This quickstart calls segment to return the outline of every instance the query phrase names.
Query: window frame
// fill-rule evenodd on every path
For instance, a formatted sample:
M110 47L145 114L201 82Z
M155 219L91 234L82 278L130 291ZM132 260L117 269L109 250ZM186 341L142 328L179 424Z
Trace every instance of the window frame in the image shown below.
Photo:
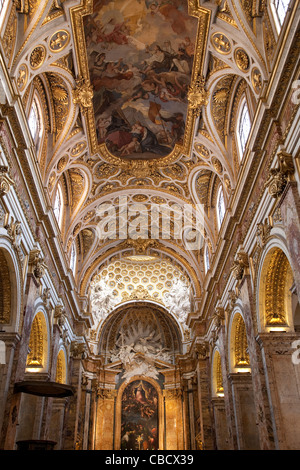
M63 218L63 210L64 206L63 193L62 188L60 183L58 183L57 188L55 194L53 207L53 211L58 224L61 230ZM59 212L57 215L56 203L58 195L59 196L60 203Z
M5 22L8 10L9 2L10 1L4 0L0 0L0 30L2 30L2 28ZM3 27L3 31L4 33L4 29ZM2 31L0 32L2 33ZM2 34L0 35L2 36Z
M226 211L226 209L225 200L223 187L220 183L220 185L218 189L216 204L217 217L218 227L220 231L225 215ZM223 205L223 213L221 217L220 215L219 205L220 203L220 196L222 193L222 198L223 202L222 207Z
M206 274L210 268L210 259L208 246L206 243L204 250L204 258L205 274Z
M44 132L44 123L42 110L40 100L37 94L35 92L32 98L30 109L28 116L28 123L30 134L34 143L36 151L38 152L39 150L40 144L42 141L43 136ZM33 136L32 128L30 122L33 111L36 117L36 131Z
M239 108L236 129L236 136L239 154L240 160L241 161L244 155L247 144L251 130L251 126L252 126L251 120L248 103L245 95L244 95L241 100ZM246 117L248 118L249 123L249 127L246 139L244 135L243 137L245 140L242 143L241 131L241 127L244 122ZM245 113L245 109L246 111L246 116Z
M278 34L280 34L283 25L288 11L291 0L272 0L270 3L272 15L274 20L276 29ZM280 13L279 5L280 5L284 12L284 16L283 17Z
M75 241L73 241L70 254L70 258L69 265L72 272L75 277L75 271L77 263L77 252L75 244Z

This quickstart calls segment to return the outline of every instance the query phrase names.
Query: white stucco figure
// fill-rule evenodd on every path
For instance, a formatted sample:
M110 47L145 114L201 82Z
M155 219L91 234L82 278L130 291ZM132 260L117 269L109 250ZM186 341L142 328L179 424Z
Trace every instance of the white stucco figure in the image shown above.
M186 319L191 310L190 290L190 286L187 285L177 277L174 281L170 291L164 294L163 299L164 304L168 309L172 313L178 318L179 322L185 322Z
M91 292L90 296L91 306L92 315L95 322L95 327L97 328L99 322L106 318L106 317L120 300L119 296L113 296L114 289L109 286L109 279L101 277L99 280L91 284Z

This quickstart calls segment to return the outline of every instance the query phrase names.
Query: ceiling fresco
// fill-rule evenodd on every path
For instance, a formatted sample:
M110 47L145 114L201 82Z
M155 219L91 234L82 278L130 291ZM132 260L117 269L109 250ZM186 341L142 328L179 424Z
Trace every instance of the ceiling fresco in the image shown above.
M97 145L105 143L108 151L115 156L127 159L153 159L166 156L172 152L175 146L183 144L186 118L188 110L188 93L192 75L195 43L197 35L198 19L189 15L186 1L166 1L130 0L104 1L94 0L92 13L83 17L84 38L86 43L89 78L93 89L93 108Z

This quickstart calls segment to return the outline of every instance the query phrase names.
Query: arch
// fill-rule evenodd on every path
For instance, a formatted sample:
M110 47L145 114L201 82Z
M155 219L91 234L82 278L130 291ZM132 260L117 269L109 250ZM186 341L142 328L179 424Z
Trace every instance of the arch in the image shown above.
M55 381L62 384L66 384L67 382L67 366L66 353L65 351L62 347L59 351L57 356L56 369Z
M141 317L147 328L150 324L151 318L155 327L161 334L160 344L165 348L166 347L171 351L172 355L182 353L182 343L184 339L183 333L176 319L163 307L151 302L143 301L132 301L125 305L124 304L114 309L100 325L98 332L99 353L104 355L107 360L112 350L117 343L120 332L125 324L131 333L135 334L139 328L131 328L131 327L143 310L144 314ZM127 315L133 318L128 320ZM147 314L149 322L146 322Z
M0 244L0 325L5 325L5 331L18 331L20 319L20 313L23 296L23 282L20 263L10 245L6 239L2 238Z
M221 364L221 356L219 351L216 347L213 352L212 359L212 395L216 397L223 397L224 395L223 380Z
M241 310L236 309L233 313L230 325L228 340L229 356L229 367L231 372L251 372L249 353L248 355L248 347L247 338L246 327L243 316Z
M48 367L49 352L48 329L48 323L44 314L40 309L34 317L32 323L29 342L29 352L27 357L26 368L26 372L43 372L47 371Z
M266 248L266 252L261 263L261 266L258 277L258 312L259 316L258 321L260 331L289 331L294 329L293 319L292 296L292 289L294 281L292 269L286 252L277 244L273 242Z
M115 427L115 449L121 449L122 415L122 399L126 388L138 386L138 384L142 382L147 383L154 389L157 395L157 411L158 433L158 449L163 449L164 422L163 415L163 394L161 388L157 382L153 379L148 377L146 378L140 375L135 375L131 380L127 382L123 382L119 388L116 400Z

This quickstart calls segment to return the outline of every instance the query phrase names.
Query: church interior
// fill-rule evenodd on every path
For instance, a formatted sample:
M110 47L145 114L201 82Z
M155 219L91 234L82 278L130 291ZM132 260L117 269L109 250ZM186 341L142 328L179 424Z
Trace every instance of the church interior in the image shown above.
M0 0L0 450L160 450L173 451L300 450L300 62L299 0Z

